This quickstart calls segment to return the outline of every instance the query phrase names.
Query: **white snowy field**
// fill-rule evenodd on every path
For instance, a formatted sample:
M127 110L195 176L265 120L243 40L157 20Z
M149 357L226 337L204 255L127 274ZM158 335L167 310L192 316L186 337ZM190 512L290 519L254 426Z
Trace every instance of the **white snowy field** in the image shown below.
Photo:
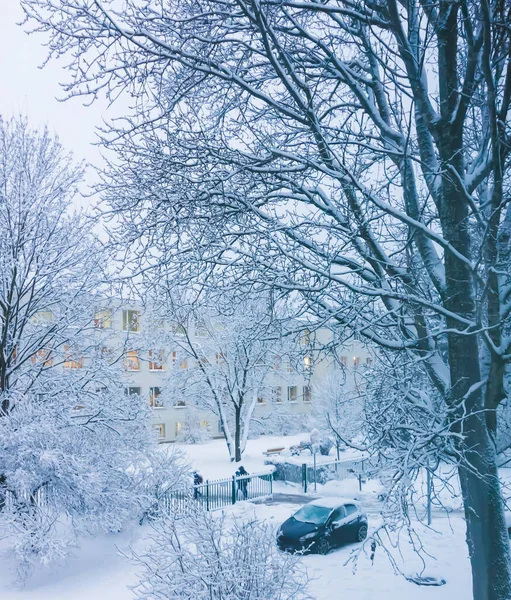
M369 548L362 549L355 572L351 564L345 564L353 553L361 549L358 543L333 551L327 556L307 555L302 559L310 577L309 592L318 600L352 599L357 600L442 600L469 600L471 596L470 574L464 537L464 523L460 517L434 520L434 529L421 528L421 539L430 555L424 574L445 578L447 584L441 587L418 587L396 573L382 548L377 549L373 565L369 559ZM136 567L118 552L129 553L131 548L140 553L147 544L148 527L135 526L129 534L102 536L84 542L73 558L60 568L37 573L22 590L12 586L12 572L7 568L3 568L0 575L0 599L10 600L134 600L129 585L137 581ZM263 519L274 523L275 529L299 507L291 504L259 505L239 503L225 512L240 517ZM399 568L406 574L412 575L422 570L421 562L405 539L401 539L399 551L393 548L393 555ZM371 526L377 526L377 520L370 518Z
M352 599L357 600L453 600L469 600L471 596L470 572L465 541L465 526L460 514L454 512L449 518L435 514L432 529L417 523L423 546L430 556L423 574L444 578L447 582L443 587L418 587L397 574L383 548L378 547L373 565L369 558L369 548L354 544L334 551L326 556L307 555L302 559L310 577L310 593L318 600ZM115 535L101 535L93 539L84 540L71 559L61 566L37 572L21 590L14 585L14 566L8 556L2 558L2 568L0 572L0 599L6 600L135 600L129 586L137 581L136 567L120 553L129 554L130 548L139 553L149 544L150 527L134 525L131 531ZM200 470L205 479L213 479L232 475L236 468L229 460L224 440L216 440L205 444L190 446L180 446L190 460L191 466ZM318 488L318 495L348 495L359 498L369 514L370 529L378 526L377 484L368 481L362 493L358 492L356 478L343 482L332 482ZM225 510L227 515L268 520L273 524L275 529L299 507L289 502L280 503L254 504L241 502ZM242 463L251 473L265 470L263 450L294 444L305 438L306 434L282 438L264 437L249 441ZM401 535L399 548L391 546L397 539L387 541L397 568L408 576L422 571L423 565L408 543L405 535ZM298 493L300 488L278 483L275 491ZM354 551L360 551L357 570L353 571L353 564L346 564ZM164 446L162 450L167 451L173 448Z

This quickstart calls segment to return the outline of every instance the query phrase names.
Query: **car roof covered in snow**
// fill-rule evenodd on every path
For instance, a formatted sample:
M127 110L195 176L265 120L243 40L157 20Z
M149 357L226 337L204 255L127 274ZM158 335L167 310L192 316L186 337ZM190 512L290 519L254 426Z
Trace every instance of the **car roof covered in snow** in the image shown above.
M353 504L359 506L358 502L350 498L340 497L330 497L324 498L314 500L308 504L312 505L324 507L333 509L341 505L348 504Z

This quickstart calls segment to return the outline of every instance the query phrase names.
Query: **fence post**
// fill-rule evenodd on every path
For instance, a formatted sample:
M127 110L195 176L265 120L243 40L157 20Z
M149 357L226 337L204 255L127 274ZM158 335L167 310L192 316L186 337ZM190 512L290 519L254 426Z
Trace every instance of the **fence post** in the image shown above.
M232 504L235 504L236 502L236 479L234 475L232 477Z
M273 493L273 473L270 473L270 495L274 494Z
M307 493L307 466L304 462L302 465L302 478L303 492L306 493Z
M206 510L209 511L209 480L206 480Z
M432 482L431 473L429 468L427 468L427 523L429 527L432 522L432 510L431 512L432 504L432 497L431 499L432 491Z

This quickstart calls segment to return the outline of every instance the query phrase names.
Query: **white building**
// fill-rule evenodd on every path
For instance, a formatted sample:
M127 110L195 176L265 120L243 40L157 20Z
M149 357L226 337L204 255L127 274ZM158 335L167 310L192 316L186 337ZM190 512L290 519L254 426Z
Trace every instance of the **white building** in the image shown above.
M98 310L94 321L96 328L110 331L110 336L122 350L127 393L137 394L146 399L152 410L152 423L159 439L163 442L175 441L186 422L188 407L185 399L164 398L165 382L172 368L186 368L186 364L176 364L177 354L173 348L147 348L147 333L144 329L144 314L137 305L115 307ZM344 369L347 389L355 385L357 369L371 363L373 357L369 349L357 341L334 351L327 349L331 345L332 335L330 329L322 328L302 336L297 353L302 364L287 362L285 358L276 357L282 364L268 375L268 388L272 391L258 398L254 417L263 417L279 406L284 407L291 417L300 420L309 412L314 401L313 391L323 379L337 369ZM211 412L200 410L198 416L201 426L207 427L214 437L223 436L219 418ZM172 327L172 323L158 323L157 328L164 330ZM151 331L149 338L158 338L158 331Z

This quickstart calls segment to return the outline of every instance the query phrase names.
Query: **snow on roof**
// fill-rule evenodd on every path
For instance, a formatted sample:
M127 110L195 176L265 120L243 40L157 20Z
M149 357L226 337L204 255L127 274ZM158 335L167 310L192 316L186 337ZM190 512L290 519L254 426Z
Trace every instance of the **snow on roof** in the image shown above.
M333 509L341 505L346 504L353 504L358 506L358 502L351 498L341 497L330 497L324 498L314 500L308 504L312 505L324 507Z

